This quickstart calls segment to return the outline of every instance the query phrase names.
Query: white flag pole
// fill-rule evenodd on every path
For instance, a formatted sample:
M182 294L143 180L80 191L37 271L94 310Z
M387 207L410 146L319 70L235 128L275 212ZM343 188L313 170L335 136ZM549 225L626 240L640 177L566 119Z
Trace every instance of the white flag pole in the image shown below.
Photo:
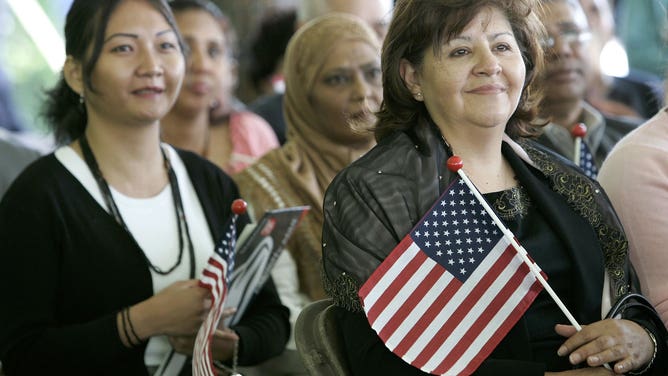
M573 162L578 166L580 166L581 148L581 144L583 139L586 135L587 131L587 126L583 123L576 123L571 130L571 134L574 138L574 155Z
M457 173L467 185L497 226L501 229L503 234L506 238L513 246L524 262L530 269L532 273L545 289L568 319L571 325L575 327L577 331L581 331L581 327L542 275L538 266L528 258L528 253L515 239L514 234L508 229L505 226L487 203L478 190L468 177L465 172L461 169L463 165L461 158L454 156L448 159L447 165L450 170Z

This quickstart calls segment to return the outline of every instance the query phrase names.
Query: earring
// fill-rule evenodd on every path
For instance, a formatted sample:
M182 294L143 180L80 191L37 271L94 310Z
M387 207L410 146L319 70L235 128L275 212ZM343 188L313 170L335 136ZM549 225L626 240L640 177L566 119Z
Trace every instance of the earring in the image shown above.
M84 101L84 97L85 96L81 95L79 97L79 102L82 106L84 104L85 100Z
M418 101L422 101L423 99L423 94L421 92L417 92L415 95L415 99Z

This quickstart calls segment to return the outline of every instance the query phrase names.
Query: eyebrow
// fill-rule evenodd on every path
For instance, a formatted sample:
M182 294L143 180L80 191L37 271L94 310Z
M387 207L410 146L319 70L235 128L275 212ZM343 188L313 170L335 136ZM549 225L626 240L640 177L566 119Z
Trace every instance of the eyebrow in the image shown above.
M126 37L136 39L140 38L138 34L126 33L115 33L106 38L103 43L106 43L112 39L118 37ZM170 29L166 29L156 33L156 36L161 36L168 33L174 33L174 30Z
M513 34L510 32L502 32L494 34L493 34L491 39L495 39L501 36L506 35L511 36L512 38ZM465 36L459 36L452 38L451 41L458 40L460 40L471 41L471 37Z
M322 72L325 76L333 74L343 73L347 73L353 70L355 68L347 67L334 67L334 68L326 70L325 70Z
M360 66L363 69L371 69L375 68L380 67L380 63L376 61L371 62L365 63Z
M359 68L362 69L367 69L379 67L380 63L376 61L370 61L354 66L344 66L334 67L328 70L323 71L324 74L341 73L346 73Z

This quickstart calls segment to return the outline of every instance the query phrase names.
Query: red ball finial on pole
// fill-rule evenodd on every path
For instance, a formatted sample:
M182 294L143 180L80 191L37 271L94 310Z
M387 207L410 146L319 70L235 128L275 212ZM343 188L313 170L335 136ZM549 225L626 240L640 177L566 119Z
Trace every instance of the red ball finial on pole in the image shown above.
M231 206L232 212L237 215L241 215L245 213L247 209L247 204L244 200L239 198L234 200Z
M459 170L463 167L463 163L462 159L458 156L451 156L447 161L447 166L449 170L456 173Z
M583 123L576 123L571 130L572 137L576 137L583 138L586 136L587 132L587 126Z

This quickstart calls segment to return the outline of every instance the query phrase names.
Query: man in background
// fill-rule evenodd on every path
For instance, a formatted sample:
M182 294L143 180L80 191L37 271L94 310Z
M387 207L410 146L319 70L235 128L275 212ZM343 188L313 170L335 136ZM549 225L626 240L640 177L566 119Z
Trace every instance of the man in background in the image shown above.
M546 0L540 14L548 33L548 38L545 42L546 54L546 68L542 78L544 83L544 97L540 105L541 116L551 121L537 141L573 161L576 155L575 149L577 144L572 131L576 125L583 123L588 129L581 141L579 151L580 157L577 162L590 177L595 178L599 167L607 154L621 137L639 125L639 121L634 121L628 118L608 116L604 115L586 102L587 84L590 80L591 71L589 61L588 45L591 35L586 16L578 0Z

